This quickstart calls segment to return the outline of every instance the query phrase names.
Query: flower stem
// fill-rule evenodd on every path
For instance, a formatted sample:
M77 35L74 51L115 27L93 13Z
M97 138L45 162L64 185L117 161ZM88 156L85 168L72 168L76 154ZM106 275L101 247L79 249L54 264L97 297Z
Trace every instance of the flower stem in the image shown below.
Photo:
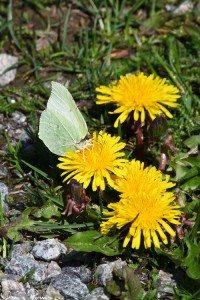
M161 148L161 152L160 161L159 168L157 168L161 171L164 171L166 166L167 160L167 150L165 145L162 145Z
M100 188L99 186L98 188L99 195L99 199L100 213L101 217L103 213L103 197L102 196L103 192Z
M142 162L143 162L147 161L145 159L144 147L143 134L141 128L142 128L141 124L142 125L140 120L139 120L135 122L133 129L136 136L136 147L137 155L138 159Z
M177 150L176 150L173 137L171 130L170 129L168 135L164 138L161 144L161 154L160 161L159 170L164 171L167 163L167 153L169 149L170 151L171 149L172 153L176 153Z

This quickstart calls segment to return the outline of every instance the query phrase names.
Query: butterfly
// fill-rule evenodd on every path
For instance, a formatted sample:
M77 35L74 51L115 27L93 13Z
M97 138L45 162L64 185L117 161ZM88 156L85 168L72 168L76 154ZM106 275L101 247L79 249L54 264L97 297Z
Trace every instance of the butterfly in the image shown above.
M91 142L87 138L88 129L85 121L74 100L72 96L66 87L61 84L56 82L52 82L52 89L50 97L47 103L47 107L42 113L40 118L39 127L39 137L44 143L51 152L58 155L62 156L68 152L80 150L85 148Z

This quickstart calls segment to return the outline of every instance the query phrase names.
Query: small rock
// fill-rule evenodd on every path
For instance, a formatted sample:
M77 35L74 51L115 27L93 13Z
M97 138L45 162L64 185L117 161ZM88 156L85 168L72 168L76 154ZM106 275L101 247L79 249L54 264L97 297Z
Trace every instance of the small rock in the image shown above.
M35 244L32 250L32 254L33 254L35 258L43 260L48 261L54 260L55 261L59 259L61 255L66 253L67 249L65 246L56 239L48 239L46 240L40 241Z
M40 290L42 289L37 290L37 286L36 288L33 288L28 282L24 284L24 285L26 292L27 296L27 300L45 300L45 298L43 298L43 296L45 293L45 289Z
M47 291L46 289L46 294L44 298L44 300L53 300L51 299L58 300L64 300L64 298L60 293L60 292L53 287L52 286L48 286Z
M10 297L4 299L8 300L28 300L28 299L25 295L21 295L21 293L18 293L18 296L8 296Z
M103 287L98 287L100 288L95 288L91 293L84 298L84 300L109 300L110 298L111 297L107 294L105 292Z
M36 298L37 293L35 289L31 287L27 287L29 288L26 288L27 295L27 299L30 300L35 300L39 298Z
M2 270L2 266L4 268L7 264L9 262L8 258L6 258L0 257L0 270ZM2 277L2 273L0 271L0 279Z
M6 132L11 143L11 145L15 146L19 141L20 140L21 142L29 140L29 136L26 129L24 129L28 127L27 126L26 116L19 112L15 112L17 113L14 113L12 118L7 117L9 116L5 116L2 114L0 114L0 131ZM2 149L0 150L6 150L7 148L8 147L3 145Z
M6 71L6 70L16 63L17 63L18 59L17 57L3 53L4 54L0 54L0 86L4 86L14 80L16 75L16 68L10 69L12 70Z
M61 274L62 272L60 267L55 261L51 261L48 266L47 269L47 277L55 277Z
M30 138L29 137L25 129L23 128L16 128L14 131L15 138L16 142L15 143L19 141L19 140L22 141L26 141Z
M90 282L91 278L91 270L87 268L84 266L74 267L68 266L63 268L62 269L62 273L65 274L70 275L74 275L80 278L81 282L86 283Z
M188 0L186 0L182 2L173 12L174 15L179 16L180 16L192 11L193 7L193 5L192 1Z
M52 285L55 289L59 290L62 295L67 299L74 300L83 300L85 296L89 294L89 291L86 285L83 283L81 281L77 276L72 275L70 276L65 274L63 275L64 274L57 276L58 277L52 279L50 285Z
M176 283L174 279L172 279L173 275L169 273L163 272L165 271L160 270L158 274L158 277L156 285L157 291L157 298L160 299L165 299L170 296L174 295L174 290L172 289L177 287Z
M19 124L23 124L26 120L26 116L22 113L17 111L13 113L12 114L12 119L15 123Z
M3 211L3 212L7 212L9 209L8 204L6 202L6 198L8 195L8 187L2 182L0 182L0 194L1 200Z
M15 244L13 248L13 250L11 254L11 258L18 258L20 256L27 255L31 252L32 248L32 247L29 241L25 241L25 242L19 244ZM34 257L32 256L31 256L32 258Z
M7 167L3 166L0 166L0 178L6 178L8 175L8 171Z
M2 295L3 299L10 299L7 297L14 296L20 297L21 300L24 299L26 300L26 293L24 287L22 283L14 280L8 279L3 279L1 282L2 291Z
M101 286L106 286L106 282L109 278L109 280L113 278L112 272L114 268L115 268L120 271L122 271L122 267L128 264L126 264L126 262L120 260L122 259L119 259L113 262L110 262L102 264L98 266L95 273L97 276L98 285Z
M6 265L5 270L8 274L15 274L19 276L19 278L23 276L27 276L29 282L36 281L36 282L40 282L44 280L46 278L47 268L46 264L42 262L38 262L33 259L33 258L26 256L21 255L16 258L14 257L11 258L10 262ZM33 272L33 273L30 272L34 271Z

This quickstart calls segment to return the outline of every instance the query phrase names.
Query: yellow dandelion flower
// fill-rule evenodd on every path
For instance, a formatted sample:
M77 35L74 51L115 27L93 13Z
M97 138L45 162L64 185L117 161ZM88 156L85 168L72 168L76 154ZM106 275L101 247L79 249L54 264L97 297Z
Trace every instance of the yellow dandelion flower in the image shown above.
M101 132L93 134L93 138L89 146L88 146L82 150L75 152L68 152L63 156L58 159L62 162L58 164L59 168L65 171L60 175L64 176L67 175L64 180L64 181L72 179L72 178L83 184L83 188L87 188L92 180L92 188L95 192L99 186L101 190L105 190L105 180L111 186L115 185L112 178L113 175L121 178L123 171L123 166L126 161L123 157L125 152L119 152L125 147L125 143L119 141L121 137L113 137L109 134Z
M165 180L162 180L162 173L154 167L144 169L144 164L134 160L126 164L124 176L122 179L117 179L115 187L120 193L120 201L116 203L112 203L107 206L114 211L107 212L105 215L106 220L101 223L101 232L106 235L114 225L119 229L125 226L130 226L128 233L124 240L123 247L126 247L128 243L132 240L132 248L139 249L142 236L143 237L145 249L151 247L152 241L156 248L160 247L159 237L164 244L168 243L166 232L175 237L175 231L170 227L169 223L174 224L180 224L179 220L181 215L180 206L176 205L175 200L175 195L171 192L167 191L167 189L175 185L169 182L169 176L167 176Z
M117 109L110 113L116 113L120 114L115 123L114 126L117 127L119 122L122 124L127 118L129 114L133 111L133 117L136 122L140 118L141 122L145 122L145 113L147 110L152 120L154 120L156 116L163 113L170 118L172 118L172 114L167 110L165 106L173 107L177 107L179 104L175 102L180 98L178 89L172 85L167 84L165 78L163 79L156 77L152 74L148 76L144 75L142 72L137 75L134 74L130 75L121 76L119 82L116 84L112 84L108 86L101 86L95 89L97 92L102 93L97 95L97 104L105 104L112 103L116 105Z

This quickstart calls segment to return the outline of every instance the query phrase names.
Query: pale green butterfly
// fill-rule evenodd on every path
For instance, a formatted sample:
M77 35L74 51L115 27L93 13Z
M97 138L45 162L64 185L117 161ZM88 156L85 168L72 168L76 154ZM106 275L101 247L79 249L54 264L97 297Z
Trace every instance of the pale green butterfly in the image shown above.
M61 84L56 82L52 82L52 91L49 99L47 103L47 108L42 113L40 118L39 129L39 137L44 143L52 153L59 155L63 155L68 152L74 152L80 149L84 149L91 141L85 138L88 132L86 123L76 104L68 90Z

